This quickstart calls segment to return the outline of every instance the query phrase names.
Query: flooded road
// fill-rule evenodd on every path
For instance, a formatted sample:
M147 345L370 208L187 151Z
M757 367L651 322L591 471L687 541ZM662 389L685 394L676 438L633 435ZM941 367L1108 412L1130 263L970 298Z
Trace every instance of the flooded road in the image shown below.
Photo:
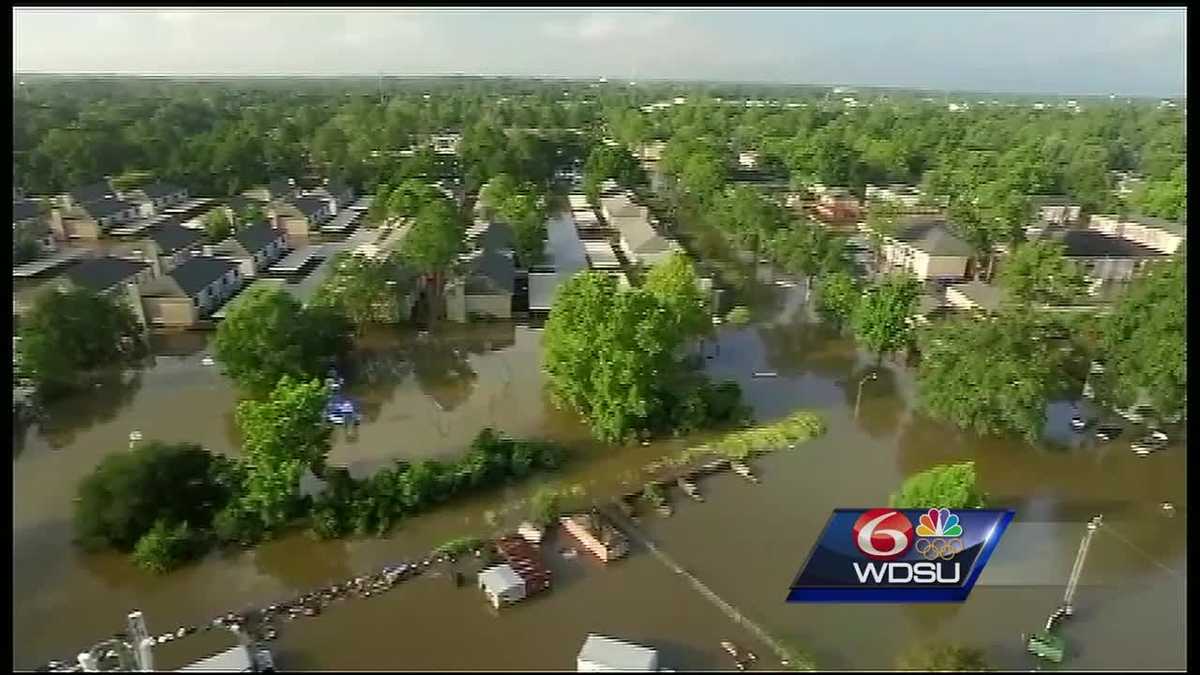
M1065 625L1072 668L1176 668L1185 665L1186 444L1140 459L1128 450L1128 434L1107 445L1070 433L1071 402L1054 403L1045 443L982 439L925 419L915 411L911 371L886 361L878 379L865 382L858 419L852 414L859 384L874 363L848 340L807 317L802 284L788 288L749 281L744 288L755 318L748 327L721 326L706 365L713 376L737 379L759 419L770 420L800 407L816 409L829 424L826 436L755 461L760 486L723 474L701 481L706 503L694 504L675 494L675 517L645 516L642 529L717 593L776 636L812 651L823 668L886 668L914 639L945 639L983 647L996 667L1032 668L1019 643L1019 633L1039 629L1060 598L1087 517L1104 514L1077 596L1078 615ZM142 608L153 633L248 605L260 605L416 555L459 535L497 533L525 517L523 499L545 479L581 484L598 497L638 483L639 468L684 444L684 439L618 449L591 442L579 421L548 404L539 368L541 332L507 323L442 328L425 337L411 331L374 331L361 339L351 392L363 400L365 420L354 438L339 429L329 460L361 476L394 459L455 456L483 426L565 442L577 450L561 474L478 494L403 523L387 538L319 542L297 533L244 552L217 554L163 578L152 577L117 555L83 555L70 544L74 487L106 454L124 451L134 428L150 439L197 442L219 452L237 452L232 412L238 396L216 367L202 366L208 336L189 333L156 340L149 366L52 408L49 420L14 437L14 666L28 668L65 656L121 629L126 611ZM496 615L473 585L456 589L447 578L418 579L376 598L342 603L317 618L282 624L274 648L280 668L570 669L587 632L603 632L657 647L664 666L679 669L732 668L717 642L731 638L768 659L771 653L643 550L607 568L583 557L567 561L548 543L546 557L557 578L551 592ZM992 502L1019 512L974 593L962 606L802 605L784 603L787 589L832 508L881 505L906 476L935 464L972 458ZM1164 500L1176 504L1173 518L1158 508Z

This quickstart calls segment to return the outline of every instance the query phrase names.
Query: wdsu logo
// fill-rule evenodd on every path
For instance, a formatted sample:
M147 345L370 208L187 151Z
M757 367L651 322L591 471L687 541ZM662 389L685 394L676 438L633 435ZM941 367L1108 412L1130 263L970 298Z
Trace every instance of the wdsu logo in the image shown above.
M955 512L945 508L923 510L876 508L872 509L835 509L804 566L792 585L788 602L870 602L874 603L961 602L966 599L1014 514L1012 510L963 510Z

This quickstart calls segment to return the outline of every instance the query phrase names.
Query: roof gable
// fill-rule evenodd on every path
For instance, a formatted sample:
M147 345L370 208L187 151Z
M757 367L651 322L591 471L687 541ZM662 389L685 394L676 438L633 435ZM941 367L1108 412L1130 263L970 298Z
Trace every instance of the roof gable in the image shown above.
M121 282L125 281L148 268L149 264L106 256L102 257L84 259L66 271L66 275L71 282L78 286L97 292L102 292Z

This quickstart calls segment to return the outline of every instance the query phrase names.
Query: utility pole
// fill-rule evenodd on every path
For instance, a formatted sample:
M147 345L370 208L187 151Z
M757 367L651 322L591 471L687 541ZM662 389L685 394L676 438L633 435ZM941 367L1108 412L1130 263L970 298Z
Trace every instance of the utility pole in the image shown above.
M1063 597L1063 607L1066 615L1070 617L1073 613L1072 602L1092 538L1102 522L1102 515L1097 515L1088 522L1087 530L1081 541L1080 547Z

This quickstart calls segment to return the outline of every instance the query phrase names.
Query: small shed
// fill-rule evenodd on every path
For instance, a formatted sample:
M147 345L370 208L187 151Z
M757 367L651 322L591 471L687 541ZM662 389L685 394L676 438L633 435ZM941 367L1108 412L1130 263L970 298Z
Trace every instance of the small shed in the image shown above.
M525 582L509 564L500 564L485 569L478 574L478 586L483 590L494 607L498 609L502 605L512 604L523 599L526 594Z
M658 655L655 649L629 642L625 640L593 633L589 634L577 656L577 672L652 671L658 671Z

